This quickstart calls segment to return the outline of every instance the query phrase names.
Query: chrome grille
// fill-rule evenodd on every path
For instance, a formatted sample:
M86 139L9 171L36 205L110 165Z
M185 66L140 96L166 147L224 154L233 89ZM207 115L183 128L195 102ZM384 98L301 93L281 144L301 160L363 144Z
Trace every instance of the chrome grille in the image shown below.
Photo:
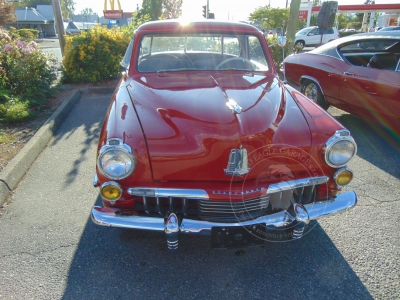
M177 197L152 197L142 196L142 199L135 202L134 208L136 211L143 212L150 215L156 215L165 216L167 212L173 212L177 214L181 214L184 216L190 216L194 217L197 216L197 200L190 199Z
M199 189L180 189L158 188L129 188L127 192L133 196L140 197L140 200L135 200L134 210L151 215L165 216L168 211L185 216L188 218L199 218L206 221L225 222L235 222L251 219L280 210L285 210L295 203L306 204L316 200L316 186L327 182L330 178L326 176L319 176L282 182L270 185L265 196L241 201L220 201L210 200L206 191ZM217 190L216 194L226 194Z
M256 218L264 215L267 211L269 203L269 194L261 198L251 199L240 201L223 201L201 200L198 201L198 213L200 218L204 220L210 221L225 222L236 222Z

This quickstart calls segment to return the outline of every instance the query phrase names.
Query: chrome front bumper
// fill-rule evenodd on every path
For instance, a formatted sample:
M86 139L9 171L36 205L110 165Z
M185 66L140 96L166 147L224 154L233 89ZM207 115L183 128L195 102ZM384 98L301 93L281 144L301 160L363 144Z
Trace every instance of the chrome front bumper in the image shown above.
M287 211L283 211L273 214L260 217L252 220L234 223L221 223L198 220L187 219L183 218L179 224L173 224L174 229L173 232L177 232L195 234L210 234L213 227L237 227L261 224L267 226L273 226L280 228L300 223L307 224L309 221L339 213L355 206L357 202L357 197L354 191L350 191L345 193L339 194L335 199L303 205L298 205L299 209L294 208L292 212ZM121 209L113 208L106 208L94 206L91 213L91 217L94 223L104 226L156 231L164 231L168 234L171 230L168 226L168 220L161 218L145 216L129 215L129 216L118 213Z

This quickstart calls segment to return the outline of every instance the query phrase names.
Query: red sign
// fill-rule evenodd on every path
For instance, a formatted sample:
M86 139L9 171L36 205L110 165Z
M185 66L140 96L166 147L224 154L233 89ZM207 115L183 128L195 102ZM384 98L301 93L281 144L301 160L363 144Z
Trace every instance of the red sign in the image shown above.
M123 11L121 10L106 10L108 11L103 11L104 13L104 18L109 19L122 19L123 17Z
M299 11L299 13L298 18L301 19L307 19L308 15L308 11L306 10L302 11Z

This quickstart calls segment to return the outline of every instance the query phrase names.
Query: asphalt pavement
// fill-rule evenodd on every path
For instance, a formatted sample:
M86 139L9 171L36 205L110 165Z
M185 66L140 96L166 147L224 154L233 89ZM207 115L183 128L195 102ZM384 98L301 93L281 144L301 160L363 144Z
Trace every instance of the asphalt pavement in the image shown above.
M360 198L357 207L343 214L320 220L310 232L300 240L283 243L266 243L263 247L223 250L211 250L209 237L182 236L177 254L168 253L164 234L132 231L95 226L90 219L90 208L101 203L98 192L91 184L95 169L96 147L100 129L111 94L90 89L89 93L82 94L71 111L15 190L10 203L3 210L0 219L0 299L240 299L400 299L400 236L399 232L400 210L399 204L400 194L400 142L386 131L334 108L329 111L352 131L358 144L358 155L350 164L356 177L347 189L354 189Z

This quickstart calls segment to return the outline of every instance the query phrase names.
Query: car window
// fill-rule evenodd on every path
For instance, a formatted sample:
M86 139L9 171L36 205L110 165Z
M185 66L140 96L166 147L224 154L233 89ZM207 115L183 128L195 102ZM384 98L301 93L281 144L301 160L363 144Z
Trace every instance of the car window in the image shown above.
M240 54L240 48L238 39L235 37L225 37L223 40L223 44L224 52L229 54L233 54L237 56Z
M147 34L141 38L137 60L137 71L142 72L175 71L185 70L187 71L196 70L232 70L268 71L270 68L262 44L257 36L241 34L220 34L198 33L196 34L179 34L169 35Z
M302 35L307 35L310 30L309 28L304 28L300 30L295 34Z
M358 40L347 43L343 46L338 48L338 50L341 54L350 64L358 66L381 68L379 69L395 70L397 62L396 57L396 53L390 52L391 47L395 46L396 44L400 43L398 40L388 39L376 39L370 38L363 40Z
M328 28L326 33L329 34L333 34L334 32L332 28L329 29Z
M132 38L130 42L123 58L120 64L123 68L128 69L129 67L130 62L132 54L133 46L134 42L134 38Z
M320 33L319 32L319 28L315 28L311 30L308 35L319 35Z
M373 39L369 38L369 39L355 41L352 43L347 44L341 48L342 53L343 52L347 52L351 51L353 52L369 50L386 50L391 47L395 44L399 42L398 40L388 39Z

